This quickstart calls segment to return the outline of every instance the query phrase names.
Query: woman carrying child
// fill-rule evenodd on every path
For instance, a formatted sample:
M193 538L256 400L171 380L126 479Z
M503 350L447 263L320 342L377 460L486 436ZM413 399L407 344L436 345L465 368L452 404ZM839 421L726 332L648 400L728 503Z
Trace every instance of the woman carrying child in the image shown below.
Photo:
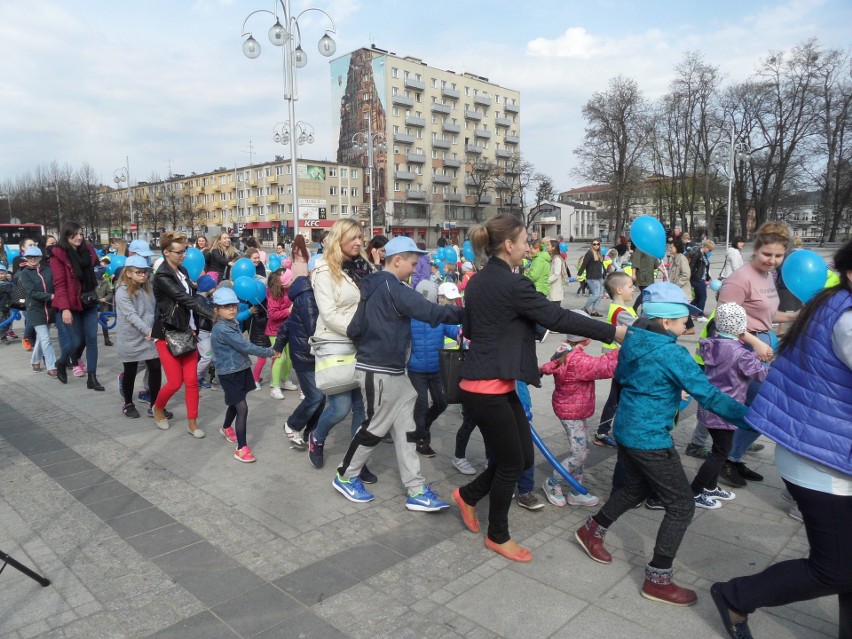
M584 350L592 341L588 338L577 335L567 334L563 344L551 360L540 367L541 374L554 376L555 386L552 397L552 406L566 433L570 447L569 456L561 463L578 482L582 483L584 466L588 451L587 428L586 420L595 413L595 380L612 378L618 361L618 349L613 349L598 357L589 356ZM563 507L567 504L574 506L593 506L599 503L598 497L590 495L583 495L571 488L567 497L563 494L561 476L555 469L541 486L549 502L558 507ZM578 314L587 315L579 310Z
M162 379L161 363L152 336L152 332L156 311L156 303L150 281L151 270L145 258L135 255L127 259L119 277L115 290L117 349L119 361L123 363L122 389L124 402L122 412L127 418L138 418L140 415L133 402L135 380L139 362L144 362L148 372L148 381L151 398L156 398L160 390ZM148 416L153 416L152 408L148 407Z
M236 443L234 457L237 461L248 463L257 461L247 444L246 437L248 410L246 394L255 388L255 381L252 375L250 355L261 357L278 357L271 348L257 346L244 340L236 320L239 307L239 300L233 290L228 288L218 288L213 295L213 302L215 306L215 321L211 333L211 344L217 377L222 388L227 409L224 422L220 432L230 443Z

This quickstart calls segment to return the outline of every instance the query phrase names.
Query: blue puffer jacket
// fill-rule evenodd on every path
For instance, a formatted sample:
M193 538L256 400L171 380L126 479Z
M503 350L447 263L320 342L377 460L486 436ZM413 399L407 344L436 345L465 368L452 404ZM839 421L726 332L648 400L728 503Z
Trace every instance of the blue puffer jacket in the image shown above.
M796 343L777 358L752 405L747 421L751 426L793 452L852 476L852 426L849 421L852 410L852 372L835 354L832 345L832 329L842 314L852 309L852 292L841 291L828 299L814 314L806 331Z
M672 448L673 442L670 434L680 402L681 391L685 390L702 406L736 426L744 426L743 418L748 409L710 384L704 374L685 348L677 344L675 336L651 320L640 319L629 328L620 353L615 375L622 388L614 425L614 435L619 444L632 449L653 450Z
M278 331L273 349L280 353L289 342L290 347L289 351L294 370L299 371L313 371L315 366L315 359L308 342L309 338L314 335L319 314L311 283L308 277L300 276L295 279L288 292L292 305L290 317L282 323Z
M408 363L408 370L417 373L435 373L439 371L439 359L438 352L444 348L444 338L457 339L460 329L458 325L439 324L436 328L422 321L411 319L411 336L412 344L410 357Z

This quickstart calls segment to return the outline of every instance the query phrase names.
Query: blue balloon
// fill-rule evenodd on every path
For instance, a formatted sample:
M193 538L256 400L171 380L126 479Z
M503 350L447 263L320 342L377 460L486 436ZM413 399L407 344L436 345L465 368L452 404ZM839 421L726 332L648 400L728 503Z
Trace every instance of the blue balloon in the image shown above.
M636 218L631 225L630 229L631 239L640 250L659 259L663 259L665 255L666 243L666 236L665 231L661 223L655 218L643 215Z
M455 251L451 246L447 246L442 249L443 253L442 254L445 261L448 262L455 263L458 257Z
M471 244L470 240L466 240L463 244L462 248L462 252L465 260L473 262L475 258L475 254Z
M99 258L102 258L104 255L104 251L101 249L96 249L96 253Z
M124 267L126 261L126 257L122 255L115 255L111 257L111 261L106 270L110 275L114 275L117 270Z
M186 269L189 275L190 279L194 281L198 279L204 269L205 263L205 258L201 250L194 247L190 247L186 251L184 259L182 264Z
M559 249L561 253L567 253L568 249L569 248L568 243L563 241L559 243Z
M242 276L234 280L233 285L233 290L239 299L249 302L253 299L257 291L253 277Z
M713 279L710 283L710 288L712 291L717 292L720 290L722 285L722 281L718 279Z
M602 246L601 248L601 252L604 256L608 253L609 249L606 249L608 248Z
M266 299L267 293L266 286L259 280L254 280L255 291L253 297L249 300L253 305L257 305L262 303Z
M584 495L588 495L588 490L577 481L564 467L555 457L541 439L537 432L530 423L530 429L533 440L536 445L557 473L558 472L574 490Z
M248 258L243 257L237 260L231 269L231 279L235 281L242 277L246 277L250 279L253 279L256 273L256 268L253 262Z
M20 256L20 250L17 248L7 248L6 251L7 258L8 260L9 268L11 268L14 260Z
M268 265L270 271L275 271L281 268L281 258L277 254L273 254L269 256Z
M824 288L828 274L828 270L822 257L810 250L795 250L784 261L781 268L784 282L788 289L802 302L806 303Z

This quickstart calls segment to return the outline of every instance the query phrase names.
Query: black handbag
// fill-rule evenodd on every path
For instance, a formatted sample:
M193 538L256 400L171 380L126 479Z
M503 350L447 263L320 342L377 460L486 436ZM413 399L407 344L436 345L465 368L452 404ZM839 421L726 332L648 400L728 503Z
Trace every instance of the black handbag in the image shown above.
M462 366L466 355L466 351L462 349L445 349L438 352L441 380L445 390L446 397L448 404L460 404L462 401L462 393L459 385L462 378L461 376Z
M169 329L164 329L165 339L168 348L171 354L175 357L180 357L189 353L196 349L197 345L197 339L195 334L189 329L184 331Z
M96 291L85 291L81 293L81 303L83 308L86 309L91 308L97 305L99 301L98 295Z
M14 309L22 310L26 310L26 300L27 296L26 291L19 278L13 282L13 286L9 306Z

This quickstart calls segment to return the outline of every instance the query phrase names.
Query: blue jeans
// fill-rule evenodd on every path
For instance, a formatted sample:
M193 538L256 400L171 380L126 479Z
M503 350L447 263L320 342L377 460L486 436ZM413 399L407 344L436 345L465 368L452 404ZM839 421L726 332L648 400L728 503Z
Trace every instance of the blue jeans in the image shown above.
M77 363L71 360L85 343L87 373L96 373L98 354L98 310L96 306L82 311L70 311L72 316L72 322L69 326L63 322L60 313L58 313L56 324L58 332L61 353L57 363L67 366L73 366Z
M297 371L296 374L300 388L305 397L288 418L287 423L292 429L300 431L307 426L307 431L315 430L325 405L326 399L324 394L315 387L315 370Z
M707 297L707 283L703 280L691 280L690 283L694 291L694 298L691 303L703 312L705 308Z
M603 295L603 280L599 279L588 279L587 281L590 291L590 295L589 299L583 308L588 312L598 312L597 306Z
M734 435L732 448L727 461L736 462L741 462L747 449L758 439L760 433L754 430L738 428ZM752 380L748 382L748 388L746 398L744 404L749 407L759 392L762 383ZM755 335L761 341L776 349L778 344L778 339L772 332L763 332Z
M416 427L414 438L418 440L424 440L427 444L431 442L430 428L432 424L447 408L446 396L439 372L429 373L422 373L409 371L408 376L417 394L417 398L414 408L414 419ZM430 395L432 400L431 407L429 403Z
M313 435L318 443L324 443L329 433L334 426L345 418L351 409L352 415L351 436L354 437L359 427L365 419L366 414L360 388L326 397L327 401Z
M56 370L56 356L50 336L49 327L49 323L44 325L36 326L29 325L27 328L33 331L36 336L32 353L31 364L38 365L41 363L41 358L44 357L45 363L47 370Z

